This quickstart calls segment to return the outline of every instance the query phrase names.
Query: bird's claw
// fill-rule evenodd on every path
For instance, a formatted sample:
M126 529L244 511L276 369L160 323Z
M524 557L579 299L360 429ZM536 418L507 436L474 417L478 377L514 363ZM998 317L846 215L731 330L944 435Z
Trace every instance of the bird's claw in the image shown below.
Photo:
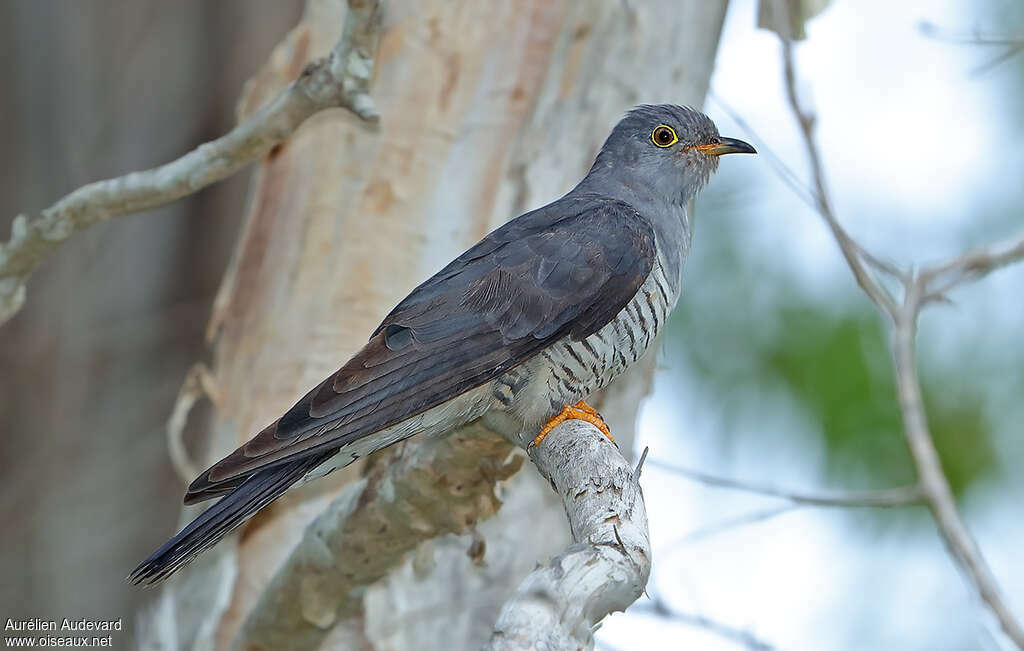
M614 444L614 440L607 425L597 411L582 400L572 405L565 405L562 411L549 421L545 425L530 445L531 448L540 444L543 440L553 429L566 420L573 419L583 420L595 426Z

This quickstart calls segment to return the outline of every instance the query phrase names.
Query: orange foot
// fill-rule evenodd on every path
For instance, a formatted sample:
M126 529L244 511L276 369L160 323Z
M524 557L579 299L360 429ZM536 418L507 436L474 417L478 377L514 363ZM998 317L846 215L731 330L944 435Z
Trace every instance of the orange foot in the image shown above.
M565 405L562 411L548 422L533 441L531 447L539 445L548 434L557 426L566 420L573 419L583 420L592 424L596 427L614 444L615 442L608 427L596 410L582 400L573 405Z

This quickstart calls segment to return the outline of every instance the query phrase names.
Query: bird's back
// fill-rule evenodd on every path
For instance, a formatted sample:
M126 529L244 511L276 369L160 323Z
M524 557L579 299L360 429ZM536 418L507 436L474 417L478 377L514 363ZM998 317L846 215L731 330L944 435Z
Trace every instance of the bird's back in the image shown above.
M529 431L568 404L572 404L603 388L646 353L663 327L679 296L678 286L666 273L667 266L660 255L635 294L609 322L595 332L583 338L564 336L529 361L506 372L490 383L494 409L513 415L511 420L489 413L489 422L498 429L510 434L520 431Z

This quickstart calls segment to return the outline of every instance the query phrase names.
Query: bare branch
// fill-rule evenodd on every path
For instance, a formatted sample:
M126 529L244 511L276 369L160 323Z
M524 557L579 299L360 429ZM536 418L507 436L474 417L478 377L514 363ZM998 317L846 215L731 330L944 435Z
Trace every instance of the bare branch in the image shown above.
M0 244L0 325L12 317L25 302L27 279L48 254L74 233L114 216L124 215L161 206L193 193L235 173L285 140L304 122L317 112L334 107L346 108L365 120L375 121L379 114L368 93L380 34L381 8L379 0L349 0L349 9L342 35L328 56L309 64L297 79L272 101L219 139L204 144L179 159L156 168L89 184L76 190L36 216L15 216L10 241Z
M636 612L649 612L663 618L705 630L726 639L736 643L751 651L772 651L775 647L757 637L749 631L701 615L684 612L671 606L661 597L657 596L648 601L637 605Z
M893 340L893 352L896 378L905 436L916 467L921 488L941 534L954 557L982 600L996 618L1005 634L1020 649L1024 649L1024 629L1014 618L1004 601L996 580L959 513L947 478L944 473L928 427L915 361L915 344L917 320L922 303L921 286L913 282L908 288L903 306L896 319Z
M739 112L734 109L712 89L708 90L707 98L718 105L755 145L759 156L763 156L772 167L781 181L803 202L813 210L818 211L818 205L813 192L772 148L743 117Z
M876 507L887 508L904 506L921 503L923 495L918 486L905 486L887 489L856 491L812 492L798 491L722 477L676 465L652 458L647 464L708 485L743 491L760 495L785 499L795 504L828 507Z
M651 555L646 513L640 486L633 479L633 469L609 440L594 425L578 420L567 420L553 430L540 445L530 449L530 455L541 474L550 481L562 499L568 518L574 544L528 575L514 595L503 607L486 650L591 648L594 627L611 612L624 610L642 594L650 573Z
M1003 46L1024 44L1024 35L1010 35L989 33L973 30L969 32L949 30L927 20L923 20L918 23L918 30L924 35L934 39L956 44L967 45L992 46Z
M984 33L976 29L968 32L949 30L928 21L921 21L918 26L920 32L927 37L946 42L961 45L1001 48L1003 51L985 62L971 69L971 76L978 76L991 70L1024 51L1024 35L1007 35Z
M942 297L946 292L963 283L979 279L996 270L1024 259L1024 236L1016 239L966 252L945 262L926 267L919 272L918 281L922 289L922 303Z
M801 504L789 503L778 506L755 510L709 524L690 531L673 541L669 546L673 551L684 546L699 542L739 528L743 528L763 522L794 511L800 508Z
M812 183L817 209L831 231L858 284L874 303L892 318L897 309L896 301L882 285L878 283L865 266L865 261L888 271L889 269L873 256L866 256L862 247L852 239L835 216L825 178L824 169L814 133L815 116L802 107L797 92L792 39L780 33L783 59L785 90L790 107L801 131L812 176ZM782 17L790 10L785 0L779 0L776 7Z
M980 76L996 68L1024 51L1024 40L1011 46L1005 48L1003 52L976 66L970 72L971 76L976 77Z
M817 187L821 214L829 225L859 284L872 300L890 316L893 329L893 356L904 434L917 471L919 488L951 553L969 582L997 620L1007 637L1020 649L1024 651L1024 631L1004 602L997 582L960 515L929 431L916 370L915 343L918 317L923 306L930 300L941 300L944 291L969 278L983 275L997 268L1024 258L1024 240L971 252L902 279L904 292L902 305L897 305L890 295L869 276L861 263L862 258L870 260L863 248L848 236L835 219L822 178L820 157L813 135L813 119L802 111L796 95L795 70L791 40L782 36L782 47L786 90L792 110L801 129ZM945 283L938 288L929 287L938 279ZM780 1L779 6L784 9L787 3Z
M192 365L187 372L174 404L166 426L169 456L175 471L185 484L191 482L202 470L193 463L189 456L183 441L183 433L189 415L196 402L205 395L216 404L218 400L214 377L209 368L202 361Z
M819 193L824 184L818 188L818 193L808 187L773 149L739 113L710 89L708 95L746 134L756 145L759 153L765 157L783 183L803 202L815 211L820 212ZM875 256L853 241L864 261L881 271L902 281L909 277L907 273L890 262ZM813 117L808 117L813 125Z

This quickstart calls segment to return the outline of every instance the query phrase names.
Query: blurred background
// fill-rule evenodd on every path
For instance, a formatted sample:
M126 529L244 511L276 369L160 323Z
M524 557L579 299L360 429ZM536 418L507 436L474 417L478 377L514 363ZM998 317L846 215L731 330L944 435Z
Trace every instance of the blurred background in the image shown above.
M123 617L130 623L143 598L120 579L177 517L181 486L167 459L163 428L188 365L203 357L203 332L240 223L248 179L243 174L164 209L102 224L70 240L32 277L26 309L0 330L0 617ZM914 472L901 432L885 325L856 285L822 221L762 157L727 160L696 204L697 226L683 294L664 342L652 395L641 414L636 447L650 446L649 460L699 469L712 474L810 491L892 487L913 482ZM807 24L807 38L795 48L803 98L818 114L817 131L838 217L866 248L900 264L921 264L1022 233L1024 217L1024 4L1010 0L907 2L835 0ZM1000 635L960 576L924 508L850 509L797 508L782 501L703 485L649 463L643 480L655 557L648 593L658 605L610 617L598 634L598 649L754 648L803 649L1000 649ZM162 163L230 129L241 87L299 18L302 2L278 0L201 2L25 1L0 1L0 199L0 233L16 213L41 209L83 183ZM1024 398L1024 264L955 290L952 305L931 306L920 322L920 371L934 437L966 518L1018 618L1024 617ZM755 0L730 0L705 107L724 134L749 140L783 160L805 182L809 178L799 134L785 100L776 35L757 28ZM966 44L978 35L1017 38L1017 46ZM707 618L733 629L728 636L693 619Z

